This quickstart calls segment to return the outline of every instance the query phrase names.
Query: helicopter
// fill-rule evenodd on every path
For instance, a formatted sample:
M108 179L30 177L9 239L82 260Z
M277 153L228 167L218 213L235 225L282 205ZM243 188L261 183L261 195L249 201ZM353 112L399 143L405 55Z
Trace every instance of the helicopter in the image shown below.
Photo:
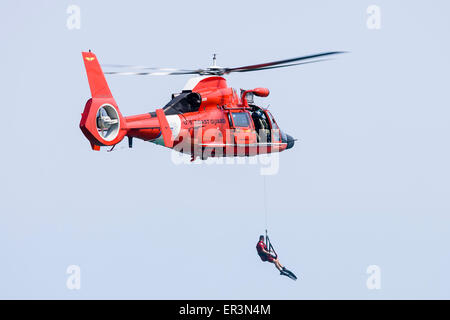
M295 145L295 139L281 130L270 111L255 104L254 97L267 97L270 93L269 89L260 87L243 90L238 94L236 90L228 86L224 76L236 72L241 73L293 66L329 60L331 56L344 53L340 51L325 52L288 59L232 68L219 67L216 63L216 55L213 56L213 65L203 69L173 69L126 65L102 65L109 68L131 69L133 71L110 71L104 72L95 54L90 50L82 54L92 97L86 102L79 127L90 143L93 150L99 150L103 146L110 146L111 150L127 136L129 149L133 147L133 138L147 141L191 155L191 162L198 158L204 160L210 157L222 157L251 156L279 152L290 149ZM154 111L137 115L123 116L109 88L104 74L120 75L196 75L188 80L181 92L172 94L171 99L165 106Z

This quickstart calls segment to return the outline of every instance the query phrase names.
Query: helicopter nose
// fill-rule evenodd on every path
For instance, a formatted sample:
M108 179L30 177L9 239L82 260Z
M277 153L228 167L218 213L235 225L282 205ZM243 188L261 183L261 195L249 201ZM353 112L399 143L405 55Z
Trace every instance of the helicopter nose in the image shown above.
M283 143L287 143L287 148L285 149L289 149L293 147L295 143L296 138L295 140L292 136L291 136L288 134L282 134L282 141Z
M295 139L291 136L287 134L287 149L289 149L293 147L295 143Z

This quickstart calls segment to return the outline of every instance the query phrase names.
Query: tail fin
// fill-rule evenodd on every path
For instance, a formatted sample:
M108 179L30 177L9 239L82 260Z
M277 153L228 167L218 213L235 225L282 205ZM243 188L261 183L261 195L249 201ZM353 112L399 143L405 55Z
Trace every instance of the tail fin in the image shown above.
M90 52L82 52L83 59L85 66L88 78L92 98L113 98L101 68L99 63L94 53Z
M92 52L83 52L82 55L86 70L92 98L87 101L80 123L80 128L86 137L90 142L93 150L99 150L101 146L114 145L120 142L127 133L126 123L111 93L97 58Z

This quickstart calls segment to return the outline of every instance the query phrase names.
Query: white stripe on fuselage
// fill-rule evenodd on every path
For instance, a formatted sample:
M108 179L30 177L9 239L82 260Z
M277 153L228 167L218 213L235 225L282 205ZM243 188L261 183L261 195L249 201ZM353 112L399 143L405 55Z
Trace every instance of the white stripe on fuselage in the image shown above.
M166 116L167 120L168 123L172 132L172 136L173 140L177 139L181 130L181 120L179 116L180 115L168 115L170 116ZM165 146L164 141L162 134L157 138L156 139L149 141L163 146Z

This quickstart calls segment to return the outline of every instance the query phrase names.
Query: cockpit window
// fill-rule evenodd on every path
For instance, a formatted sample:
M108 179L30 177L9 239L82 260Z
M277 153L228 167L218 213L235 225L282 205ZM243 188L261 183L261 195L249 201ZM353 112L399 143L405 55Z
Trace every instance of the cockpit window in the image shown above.
M248 114L245 112L234 112L232 113L234 125L236 127L249 127L250 125Z
M268 111L267 112L270 117L272 124L272 129L279 129L279 128L272 114Z

